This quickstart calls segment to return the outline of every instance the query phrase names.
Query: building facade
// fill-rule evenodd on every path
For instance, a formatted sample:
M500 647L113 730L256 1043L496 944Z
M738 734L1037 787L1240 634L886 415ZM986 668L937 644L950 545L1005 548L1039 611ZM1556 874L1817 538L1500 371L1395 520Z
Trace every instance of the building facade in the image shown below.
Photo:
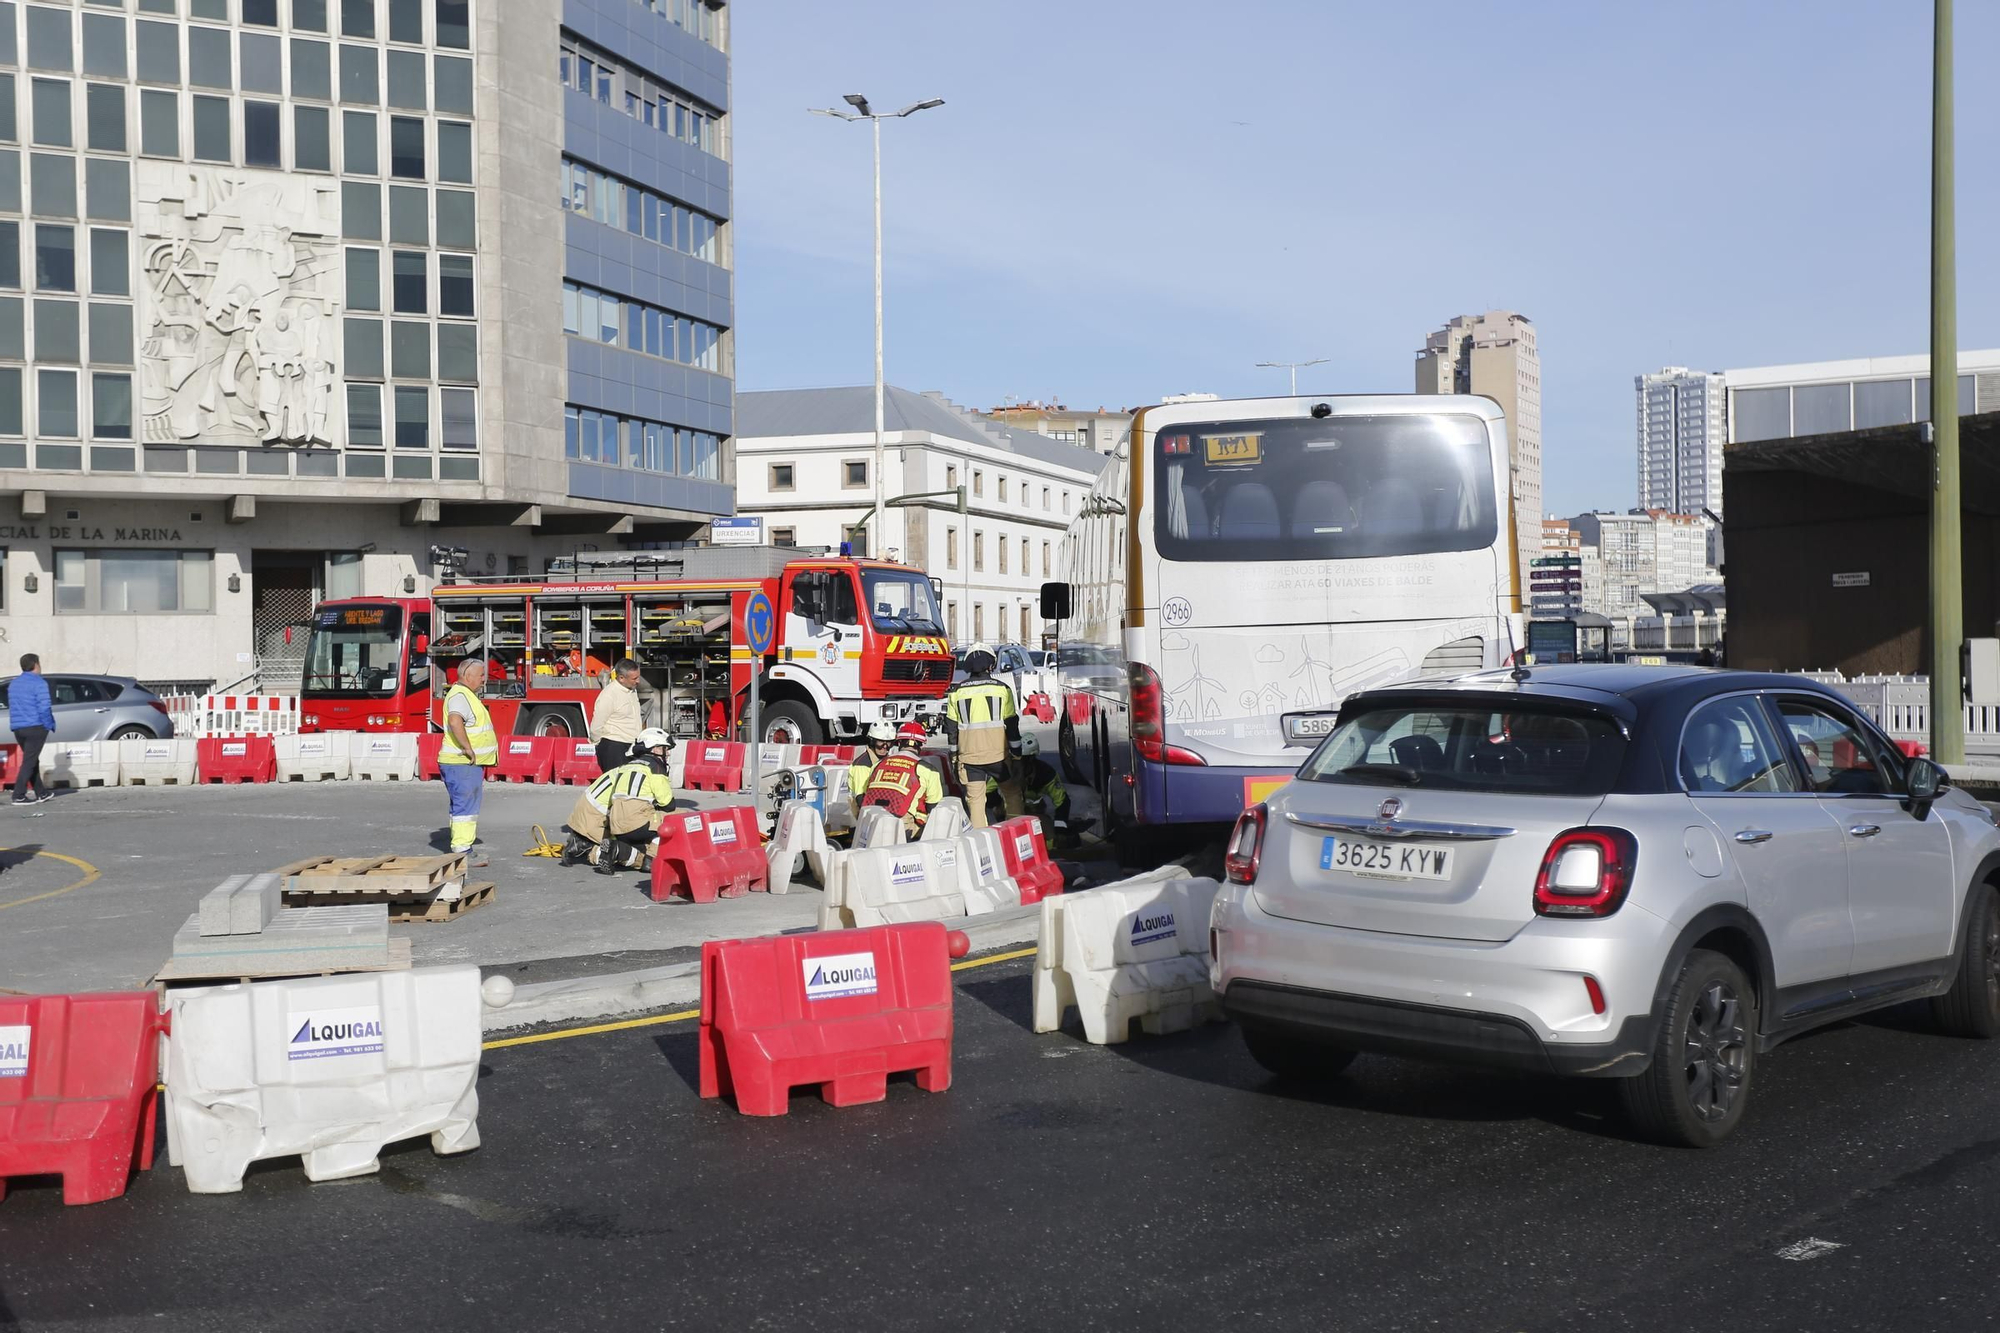
M1723 375L1670 366L1658 372L1636 377L1638 506L1683 514L1722 513L1721 473L1726 413L1726 396Z
M1038 606L1040 584L1052 578L1061 538L1106 459L1086 448L999 426L936 395L887 388L885 407L885 498L920 497L885 509L886 531L872 544L866 530L873 502L873 390L863 387L745 393L738 400L738 506L743 515L762 517L764 539L780 545L837 548L842 542L920 567L942 582L947 628L955 643L1012 641L1037 646L1045 629ZM965 486L966 512L946 493Z
M1530 320L1515 312L1493 310L1483 314L1454 317L1443 328L1430 334L1415 360L1415 391L1420 394L1470 393L1493 397L1507 417L1518 549L1523 571L1521 586L1529 586L1524 572L1538 547L1542 509L1542 448L1540 370L1535 328Z
M1931 419L1930 357L1920 354L1726 370L1721 372L1727 393L1728 440L1733 444L1898 425ZM2000 411L2000 350L1960 351L1956 399L1959 416Z
M1059 404L1024 402L990 409L980 415L1001 425L1037 434L1108 456L1129 439L1134 412L1100 409L1094 411L1070 409Z
M93 0L84 5L0 3L0 487L20 498L18 516L0 510L0 617L10 642L61 669L129 673L149 682L286 689L297 684L311 604L325 596L422 592L442 570L522 575L571 550L690 537L732 508L727 9L698 0Z
M1579 535L1585 553L1596 551L1595 572L1586 561L1579 571L1584 610L1614 619L1649 615L1648 594L1680 592L1720 581L1708 558L1708 540L1713 525L1701 516L1637 510L1625 513L1598 512L1578 515L1567 522Z

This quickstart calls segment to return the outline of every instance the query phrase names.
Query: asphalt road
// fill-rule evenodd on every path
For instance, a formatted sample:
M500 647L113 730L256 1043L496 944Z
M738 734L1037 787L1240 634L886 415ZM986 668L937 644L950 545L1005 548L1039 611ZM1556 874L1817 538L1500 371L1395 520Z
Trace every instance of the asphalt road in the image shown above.
M258 1167L241 1195L196 1199L163 1164L116 1203L64 1210L53 1187L20 1189L0 1204L0 1327L109 1329L918 1328L1681 1329L1958 1329L1990 1323L2000 1216L2000 1048L1932 1035L1916 1010L1824 1032L1781 1049L1761 1065L1755 1103L1739 1138L1711 1153L1655 1149L1627 1138L1608 1088L1364 1058L1326 1092L1304 1093L1264 1078L1225 1025L1109 1048L1029 1032L1028 963L1013 961L960 973L954 1087L937 1095L894 1081L885 1104L835 1111L801 1091L782 1120L757 1120L696 1096L694 1027L689 1021L489 1050L481 1085L483 1149L460 1158L435 1159L421 1142L392 1150L377 1177L309 1186L293 1161ZM1812 1258L1781 1257L1805 1241L1831 1242Z

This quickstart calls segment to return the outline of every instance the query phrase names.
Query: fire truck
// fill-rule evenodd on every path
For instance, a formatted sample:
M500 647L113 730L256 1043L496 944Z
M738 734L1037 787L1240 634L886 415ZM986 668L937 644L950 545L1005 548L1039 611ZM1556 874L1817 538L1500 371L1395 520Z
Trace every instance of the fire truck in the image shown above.
M301 691L301 729L409 732L441 728L443 695L464 660L483 658L490 671L484 697L500 734L583 737L591 705L619 659L631 657L641 664L641 697L648 719L682 738L745 736L751 675L759 672L761 741L810 745L856 737L873 722L934 715L952 679L953 663L933 579L904 565L779 548L703 548L552 560L540 582L470 580L439 583L430 598L364 597L328 601L316 607ZM774 613L771 650L759 659L746 638L745 614L760 592Z

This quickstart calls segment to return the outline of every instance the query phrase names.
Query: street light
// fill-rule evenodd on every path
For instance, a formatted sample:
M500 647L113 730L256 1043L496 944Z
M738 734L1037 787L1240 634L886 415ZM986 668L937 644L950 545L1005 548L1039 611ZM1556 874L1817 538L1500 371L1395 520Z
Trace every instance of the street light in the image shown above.
M1329 358L1318 358L1310 360L1297 362L1270 362L1256 363L1257 368L1278 368L1287 369L1290 374L1290 392L1293 397L1297 395L1297 382L1296 375L1297 369L1326 363Z
M892 113L873 113L866 96L848 93L843 100L854 109L850 112L833 109L811 108L812 113L849 121L868 120L871 124L873 141L874 181L874 363L875 415L873 461L874 498L872 532L874 542L884 541L884 418L882 209L880 121L890 118L905 118L919 111L943 106L943 99L927 99Z

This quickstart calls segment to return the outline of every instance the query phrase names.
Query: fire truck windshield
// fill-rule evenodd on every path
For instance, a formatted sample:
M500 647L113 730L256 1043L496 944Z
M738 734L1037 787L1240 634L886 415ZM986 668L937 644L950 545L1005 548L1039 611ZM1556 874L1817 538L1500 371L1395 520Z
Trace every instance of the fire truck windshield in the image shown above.
M317 609L305 665L303 691L318 696L388 696L397 693L401 683L400 663L403 611L395 606L334 606Z
M862 574L866 602L875 627L880 630L926 632L940 635L945 632L932 588L927 578L920 573L885 570L864 570Z

